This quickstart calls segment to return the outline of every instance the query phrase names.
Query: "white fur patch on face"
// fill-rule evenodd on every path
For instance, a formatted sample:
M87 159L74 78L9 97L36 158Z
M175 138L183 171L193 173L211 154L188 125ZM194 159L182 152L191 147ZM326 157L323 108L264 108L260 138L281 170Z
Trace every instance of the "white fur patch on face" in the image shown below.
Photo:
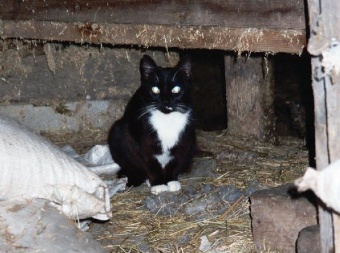
M164 185L160 185L152 186L151 189L151 193L157 195L162 192L165 192L170 190L168 185L166 185L162 184Z
M151 111L150 123L156 132L161 143L163 154L155 156L158 161L162 166L164 168L166 165L173 157L170 156L169 150L176 145L179 139L181 133L184 129L188 122L189 114L190 112L183 113L179 112L173 112L166 114L158 110Z
M179 191L181 189L181 185L179 181L171 181L166 184L169 186L169 191L173 192L175 191Z

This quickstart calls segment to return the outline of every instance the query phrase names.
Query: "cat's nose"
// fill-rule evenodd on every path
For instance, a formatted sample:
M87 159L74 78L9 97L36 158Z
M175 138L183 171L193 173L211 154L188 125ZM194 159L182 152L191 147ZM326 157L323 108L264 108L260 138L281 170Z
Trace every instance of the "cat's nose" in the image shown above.
M163 100L163 104L162 108L163 106L163 110L166 114L167 113L174 111L174 107L172 106L170 102L164 101Z
M173 111L173 107L169 106L165 106L166 109L170 111Z
M165 108L171 110L169 109L173 110L173 108L170 101L168 100L164 100L163 103L163 105Z

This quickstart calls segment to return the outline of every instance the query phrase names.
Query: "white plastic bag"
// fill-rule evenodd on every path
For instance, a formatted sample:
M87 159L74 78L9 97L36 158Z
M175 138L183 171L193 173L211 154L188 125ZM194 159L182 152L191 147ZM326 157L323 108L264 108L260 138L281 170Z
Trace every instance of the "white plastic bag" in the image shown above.
M112 216L111 211L110 199L107 186L97 175L90 171L83 165L68 156L57 147L41 137L35 134L20 124L12 120L0 116L0 199L28 199L41 198L49 200L60 210L71 219L80 219L92 217L101 220L107 220Z
M83 155L79 155L69 144L61 148L61 150L71 157L87 167L88 169L92 171L99 176L112 176L116 175L120 168L119 165L114 162L111 156L110 151L108 145L96 145L91 148L87 153Z

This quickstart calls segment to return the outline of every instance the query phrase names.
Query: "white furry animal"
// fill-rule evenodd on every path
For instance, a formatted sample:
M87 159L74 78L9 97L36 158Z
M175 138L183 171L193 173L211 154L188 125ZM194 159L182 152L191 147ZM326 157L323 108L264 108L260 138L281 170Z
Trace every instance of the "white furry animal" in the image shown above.
M312 168L307 168L307 169L303 177L296 180L295 183L299 191L305 191L311 189L326 205L334 210L340 214L340 160L337 160L324 169L320 171L318 171Z

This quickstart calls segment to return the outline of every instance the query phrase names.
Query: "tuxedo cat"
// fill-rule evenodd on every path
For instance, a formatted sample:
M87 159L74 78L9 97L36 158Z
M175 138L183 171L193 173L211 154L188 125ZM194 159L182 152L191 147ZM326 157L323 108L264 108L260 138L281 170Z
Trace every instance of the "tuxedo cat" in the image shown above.
M140 62L141 85L128 103L122 118L114 123L109 133L108 140L112 159L121 166L118 176L128 176L128 186L137 186L148 180L151 186L151 192L155 194L165 191L178 191L182 187L178 181L178 174L189 171L196 148L196 139L192 108L190 103L191 87L191 62L188 56L182 58L174 68L163 68L157 65L150 56L144 55Z

